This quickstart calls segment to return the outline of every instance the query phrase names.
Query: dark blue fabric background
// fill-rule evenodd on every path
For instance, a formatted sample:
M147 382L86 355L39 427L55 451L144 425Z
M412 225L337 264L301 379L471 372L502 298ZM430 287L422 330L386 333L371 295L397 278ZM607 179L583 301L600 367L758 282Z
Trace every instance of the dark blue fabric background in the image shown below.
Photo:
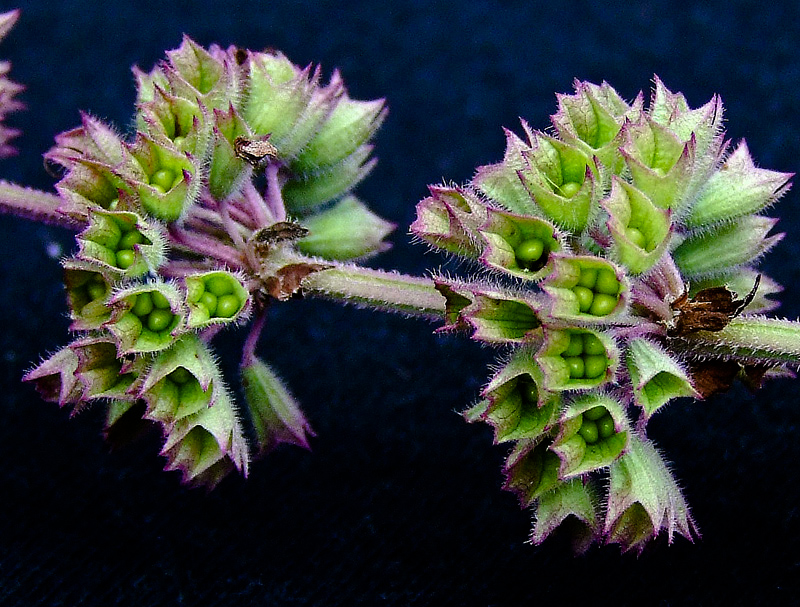
M210 495L181 488L175 473L162 473L157 439L111 454L100 437L101 417L96 411L72 420L18 380L30 363L68 341L58 261L47 256L48 243L72 249L70 233L4 216L0 220L0 284L2 291L0 442L0 604L11 605L553 605L591 601L599 605L795 605L800 576L798 382L778 381L754 395L740 388L704 403L675 402L649 425L651 435L672 461L704 536L697 544L656 542L638 558L607 546L575 560L557 539L537 548L526 544L531 519L500 486L504 447L492 447L489 427L466 425L456 413L475 398L495 353L465 339L434 337L430 324L316 301L293 302L275 311L259 351L281 372L303 404L318 435L310 452L285 447L252 467L251 478L228 480ZM630 99L658 73L671 89L684 91L693 107L719 92L725 101L729 137L745 138L761 167L796 172L800 148L800 14L797 3L701 2L369 2L295 1L52 2L24 1L22 21L0 48L0 56L14 61L13 78L28 85L27 110L10 121L25 130L20 157L0 162L0 176L42 188L53 186L40 161L54 134L76 125L81 108L127 128L135 99L130 64L148 68L186 32L200 42L281 48L296 63L320 62L327 72L339 66L354 98L386 97L392 111L377 140L380 164L357 191L383 216L399 224L392 251L374 260L377 266L421 274L444 261L411 242L405 231L429 182L468 180L476 166L500 160L504 148L503 125L516 129L519 115L542 129L555 109L555 92L570 92L573 79L607 80ZM786 286L781 313L792 319L800 315L800 194L790 193L774 210L788 236L763 263L763 269ZM220 351L233 378L241 335L222 338Z

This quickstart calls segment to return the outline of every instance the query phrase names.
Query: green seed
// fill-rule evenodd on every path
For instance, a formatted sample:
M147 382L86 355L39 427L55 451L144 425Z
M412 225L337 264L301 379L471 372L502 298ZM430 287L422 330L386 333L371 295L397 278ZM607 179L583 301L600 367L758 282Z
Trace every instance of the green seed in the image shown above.
M156 308L147 316L147 328L154 332L160 332L167 328L172 323L174 316L169 310Z
M136 229L129 231L122 235L119 241L118 246L119 249L133 249L134 245L142 243L144 239L143 235Z
M515 250L516 259L519 264L523 266L530 265L534 263L540 259L544 251L544 245L542 241L536 238L532 238L522 242Z
M218 297L228 294L233 292L233 286L230 282L230 280L227 276L219 275L215 275L205 279L205 289Z
M638 229L630 226L625 229L625 234L630 241L635 245L640 248L645 248L646 242L646 238L642 232Z
M154 307L161 309L170 309L170 304L167 298L161 292L157 291L152 291L151 295Z
M602 293L597 293L593 296L593 300L589 312L595 316L605 316L611 313L617 305L617 299L613 296Z
M169 379L177 384L183 384L193 377L192 373L183 367L178 367L168 375Z
M614 296L618 294L620 285L613 270L607 269L598 270L597 280L594 287L595 292Z
M133 313L140 317L143 317L149 314L153 309L153 302L150 293L140 293L137 297L134 305L132 309Z
M107 292L105 284L95 282L91 282L87 287L87 293L91 302L105 297Z
M132 266L136 260L134 251L129 249L122 249L117 251L115 256L116 260L116 266L123 270L125 270Z
M215 315L218 317L229 318L235 315L239 311L240 305L239 299L236 295L229 294L218 297Z
M153 174L150 178L150 184L157 189L161 188L162 192L164 192L172 187L172 185L175 179L175 173L168 169L160 169Z
M593 421L585 419L577 433L584 439L587 444L595 443L598 439L599 433L597 424Z
M606 357L603 355L596 355L594 356L584 356L582 360L584 364L584 373L586 378L593 379L597 378L603 375L607 368L608 364Z
M582 184L573 181L563 182L563 184L557 188L557 192L561 194L564 197L568 198L572 198L582 188Z
M583 339L579 333L571 333L570 336L570 340L566 350L562 354L563 357L573 357L578 356L583 353Z
M605 407L599 405L589 409L583 413L584 418L588 419L592 421L596 421L605 415L606 411Z
M568 366L569 371L569 375L571 379L578 379L584 377L584 359L578 356L574 357L565 357L564 359Z
M178 148L180 149L184 142L185 141L185 137L181 136L176 136L173 140L174 145Z
M591 268L585 268L580 270L580 276L577 284L580 286L585 287L589 289L593 289L595 285L597 279L598 273L597 269Z
M615 434L615 430L613 418L609 415L605 415L597 421L598 433L601 438L607 438Z
M594 294L589 288L578 285L572 289L577 297L580 312L585 313L589 311L592 305Z
M605 348L600 339L595 335L589 333L583 334L583 352L588 355L598 355L605 354Z
M538 390L535 383L531 381L527 380L520 380L518 383L519 390L523 399L528 402L533 403L538 403Z
M166 193L166 189L161 186L157 184L151 184L151 187L161 194L165 194Z
M214 316L217 308L218 302L218 298L212 293L208 291L204 291L201 296L198 303L202 303L206 308L210 316Z

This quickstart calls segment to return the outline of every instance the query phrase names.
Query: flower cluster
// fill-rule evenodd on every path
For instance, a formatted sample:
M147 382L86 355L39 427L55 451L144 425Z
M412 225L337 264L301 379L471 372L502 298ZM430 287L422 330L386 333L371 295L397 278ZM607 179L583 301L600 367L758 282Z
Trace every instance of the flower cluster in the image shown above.
M4 123L7 114L15 112L24 108L23 104L15 98L25 87L7 78L11 68L10 61L0 61L0 159L16 154L16 150L9 142L19 135L19 130L7 127ZM0 42L4 39L19 18L19 9L0 14Z
M783 235L768 235L776 221L760 214L786 191L792 175L756 168L744 142L732 147L722 131L723 104L716 96L700 108L691 109L682 95L671 92L656 78L651 100L646 106L642 94L629 104L609 85L576 82L574 95L560 95L551 133L536 132L523 122L525 140L508 131L504 161L480 168L468 186L435 186L419 206L412 233L438 249L475 260L483 272L474 281L439 277L436 285L447 301L444 330L467 330L476 340L508 348L508 354L465 418L491 424L497 442L514 444L505 466L506 488L517 493L523 506L535 506L536 517L532 538L536 544L569 518L579 550L598 540L638 549L664 529L670 541L676 533L691 539L697 532L688 507L666 464L646 435L647 420L670 401L679 397L703 398L728 387L737 376L754 385L799 363L797 347L781 334L789 324L755 315L776 306L769 298L780 286L754 269L757 262Z
M74 340L25 375L47 399L78 411L94 401L108 402L107 435L117 437L138 417L154 421L163 427L168 468L181 470L185 483L212 487L234 467L245 474L251 457L263 454L281 442L307 446L308 424L294 399L272 370L254 352L269 304L289 299L299 291L302 279L344 260L366 257L387 247L383 240L393 227L369 211L350 191L372 167L370 139L386 115L383 100L364 102L350 99L337 72L324 86L318 69L296 67L280 53L201 47L188 38L149 74L135 68L137 91L136 134L128 140L98 119L84 114L81 127L59 135L45 159L62 171L55 209L29 203L30 213L77 229L77 252L62 262ZM245 405L235 405L208 343L224 327L243 324L254 317L240 367Z

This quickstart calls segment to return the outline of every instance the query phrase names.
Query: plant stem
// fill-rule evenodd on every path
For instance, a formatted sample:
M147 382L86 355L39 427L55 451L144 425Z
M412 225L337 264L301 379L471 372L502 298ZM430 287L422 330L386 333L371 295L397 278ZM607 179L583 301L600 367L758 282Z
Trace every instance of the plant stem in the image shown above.
M349 264L341 264L333 268L319 271L309 275L301 282L304 294L351 302L355 304L386 311L391 311L440 320L445 316L445 298L435 289L433 280L426 278L409 276L398 273L364 268Z
M800 322L775 319L758 316L744 316L733 319L723 330L717 332L701 331L689 335L682 339L688 344L688 351L694 354L733 359L759 364L786 364L800 368Z
M56 211L62 202L59 196L31 188L23 187L0 179L0 211L48 224L73 229L80 227L80 223L73 219Z

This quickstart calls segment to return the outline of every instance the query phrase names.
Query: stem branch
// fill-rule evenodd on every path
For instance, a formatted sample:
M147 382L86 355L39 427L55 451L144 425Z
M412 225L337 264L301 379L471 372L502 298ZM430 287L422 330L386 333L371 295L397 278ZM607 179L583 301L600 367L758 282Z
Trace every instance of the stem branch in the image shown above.
M342 264L333 268L312 273L302 280L303 293L338 300L342 300L381 310L398 312L435 319L442 319L445 312L445 298L435 289L433 280L426 278L409 276L398 273L364 268L348 264Z

